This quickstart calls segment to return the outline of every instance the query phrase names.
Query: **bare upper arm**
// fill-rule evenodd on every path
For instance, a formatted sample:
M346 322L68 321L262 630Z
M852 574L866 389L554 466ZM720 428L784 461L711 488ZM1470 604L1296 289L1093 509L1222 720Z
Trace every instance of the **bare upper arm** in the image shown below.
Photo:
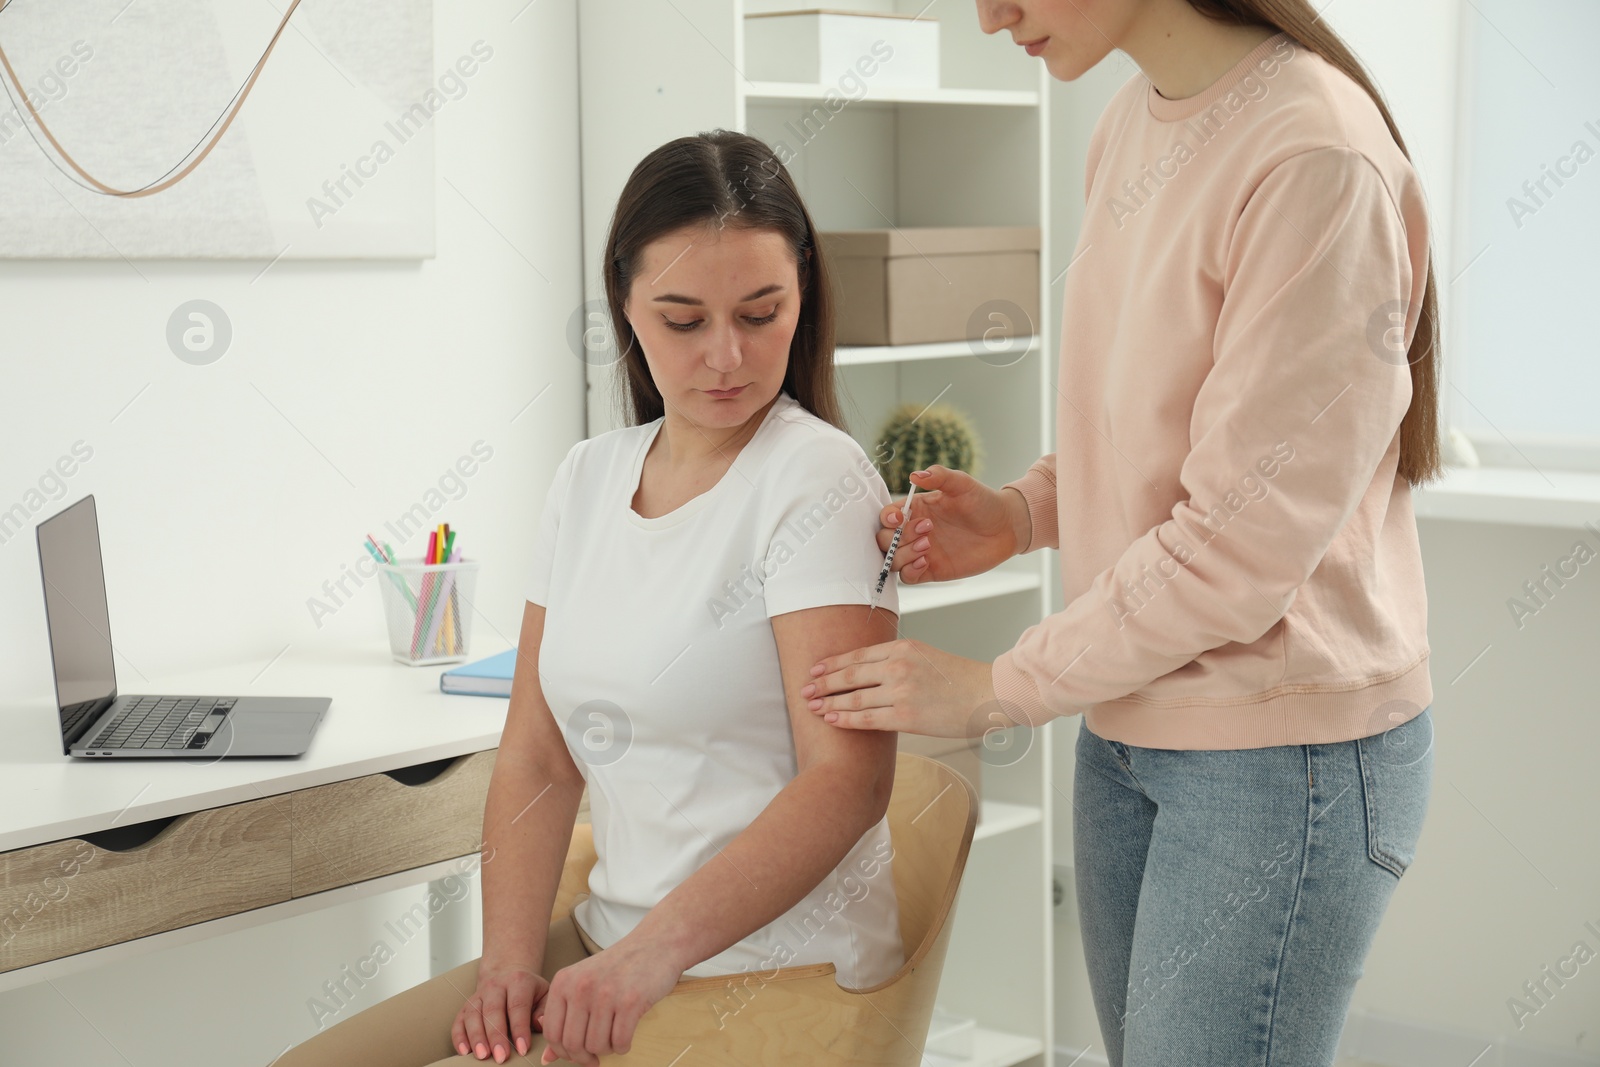
M500 751L525 759L555 779L581 784L583 778L572 758L560 729L545 699L539 677L539 656L546 614L545 606L528 601L525 605L507 717L501 736Z
M828 723L808 708L809 699L800 692L812 679L810 668L822 658L862 647L896 640L897 616L881 607L872 612L867 605L827 605L777 615L770 619L777 645L787 706L800 770L818 761L843 761L857 770L871 783L876 795L886 809L893 778L898 735L894 732L840 729Z

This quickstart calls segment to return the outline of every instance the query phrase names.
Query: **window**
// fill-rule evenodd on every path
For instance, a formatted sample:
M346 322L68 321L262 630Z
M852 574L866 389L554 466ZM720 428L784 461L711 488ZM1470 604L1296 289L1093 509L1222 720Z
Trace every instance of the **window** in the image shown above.
M1590 0L1476 0L1463 8L1462 177L1457 193L1457 264L1435 275L1441 290L1450 285L1454 307L1443 338L1452 372L1443 397L1452 423L1471 438L1484 464L1600 470L1600 143L1600 66L1593 61L1593 44L1600 39L1600 5Z

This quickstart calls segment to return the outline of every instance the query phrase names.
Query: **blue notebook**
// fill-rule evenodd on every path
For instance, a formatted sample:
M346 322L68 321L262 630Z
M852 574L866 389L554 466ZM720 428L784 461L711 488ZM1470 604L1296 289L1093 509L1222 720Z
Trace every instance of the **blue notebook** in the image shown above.
M517 648L513 648L493 656L443 672L440 676L440 689L444 693L510 697Z

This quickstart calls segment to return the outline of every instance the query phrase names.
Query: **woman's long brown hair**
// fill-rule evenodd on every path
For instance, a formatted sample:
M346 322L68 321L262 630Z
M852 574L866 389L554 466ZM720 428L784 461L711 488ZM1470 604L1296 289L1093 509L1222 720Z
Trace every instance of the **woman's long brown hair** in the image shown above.
M711 231L725 227L776 231L785 237L795 257L802 301L782 387L803 407L830 424L845 430L836 395L833 361L835 321L829 272L811 218L789 173L764 142L743 133L719 129L674 139L652 151L634 168L619 197L605 247L604 286L616 343L623 354L618 366L628 425L639 425L663 416L664 404L623 308L648 243L683 227L701 225Z
M1413 486L1443 476L1438 419L1438 306L1431 249L1425 288L1408 356L1412 387L1410 404L1401 424L1398 473ZM1305 0L1187 0L1196 11L1216 21L1244 25L1257 25L1282 31L1350 77L1369 94L1381 114L1397 146L1409 161L1409 151L1380 92L1352 51Z

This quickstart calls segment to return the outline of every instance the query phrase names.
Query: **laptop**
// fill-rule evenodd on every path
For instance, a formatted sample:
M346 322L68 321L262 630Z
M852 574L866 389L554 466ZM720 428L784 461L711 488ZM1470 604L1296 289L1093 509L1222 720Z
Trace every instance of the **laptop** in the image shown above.
M70 756L104 758L170 758L291 757L303 754L332 699L327 697L287 697L118 694L95 500L90 495L37 525L37 538L64 753Z

